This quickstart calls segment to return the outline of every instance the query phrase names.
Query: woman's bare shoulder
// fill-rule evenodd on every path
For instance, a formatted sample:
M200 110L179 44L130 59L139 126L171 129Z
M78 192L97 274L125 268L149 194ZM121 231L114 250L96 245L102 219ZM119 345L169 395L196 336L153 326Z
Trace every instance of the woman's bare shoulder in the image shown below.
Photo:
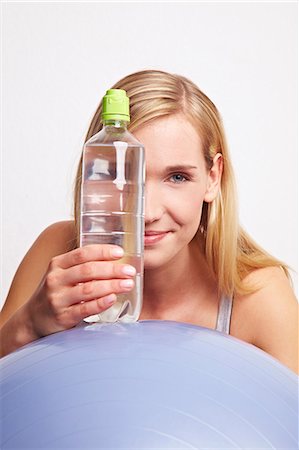
M250 294L242 295L236 295L234 302L241 307L245 308L250 306L251 310L253 305L260 308L268 307L268 306L276 304L283 304L291 302L297 304L297 300L294 293L291 282L281 267L270 266L252 271L244 280L247 285L252 288L252 292Z
M51 253L56 253L56 251L63 253L71 250L76 247L76 233L75 222L71 220L61 221L52 224L47 227L39 236L34 244L49 244L52 250Z
M251 343L272 355L297 372L297 353L298 349L297 345L298 333L298 302L296 298L290 282L283 270L279 267L267 267L253 271L253 272L244 280L254 287L254 291L246 295L237 295L234 299L231 329L231 334L241 339Z

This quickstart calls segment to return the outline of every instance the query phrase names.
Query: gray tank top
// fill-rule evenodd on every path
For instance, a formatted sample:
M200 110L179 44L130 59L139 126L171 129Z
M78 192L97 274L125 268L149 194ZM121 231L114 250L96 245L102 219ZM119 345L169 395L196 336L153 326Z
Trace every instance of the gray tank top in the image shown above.
M232 308L233 299L225 296L222 296L219 303L217 322L215 330L226 334L229 334L230 330L230 324L231 320Z

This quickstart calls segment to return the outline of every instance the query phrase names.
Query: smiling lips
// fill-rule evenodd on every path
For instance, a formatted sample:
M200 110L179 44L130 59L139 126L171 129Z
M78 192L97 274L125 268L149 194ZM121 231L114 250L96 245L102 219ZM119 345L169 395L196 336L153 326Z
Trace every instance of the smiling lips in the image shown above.
M167 231L146 231L144 237L144 245L146 246L154 244L158 242L165 237L168 233Z

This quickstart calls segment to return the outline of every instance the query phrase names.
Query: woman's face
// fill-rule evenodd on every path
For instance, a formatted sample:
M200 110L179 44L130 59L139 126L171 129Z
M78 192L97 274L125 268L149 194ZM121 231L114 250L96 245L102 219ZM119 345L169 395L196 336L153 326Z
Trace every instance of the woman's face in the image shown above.
M146 162L145 207L145 244L144 261L145 269L152 269L161 267L178 257L187 256L189 244L199 228L203 203L212 201L217 195L221 174L222 161L219 153L214 159L214 164L210 172L206 169L201 140L197 132L181 113L159 119L134 131L135 137L145 146Z

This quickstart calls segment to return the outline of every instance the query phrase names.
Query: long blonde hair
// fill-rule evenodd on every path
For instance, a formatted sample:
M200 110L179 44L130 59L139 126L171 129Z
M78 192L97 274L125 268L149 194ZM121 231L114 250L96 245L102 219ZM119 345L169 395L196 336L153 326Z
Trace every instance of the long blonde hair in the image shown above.
M195 237L203 250L207 263L217 279L219 292L228 295L251 293L256 287L244 283L244 278L255 269L271 266L280 266L289 278L288 267L258 246L246 232L239 226L235 181L233 170L220 114L211 100L190 80L182 76L158 70L144 70L127 76L116 83L112 88L125 90L130 100L130 111L131 121L128 128L132 132L141 126L157 118L173 114L182 113L198 131L203 141L203 151L207 169L211 168L215 154L221 152L223 160L223 169L220 192L217 198L211 203L204 203L200 226ZM78 168L75 187L74 214L77 232L79 228L81 174L82 166L82 157ZM92 120L84 142L102 129L101 117L102 107L102 101L96 111Z

